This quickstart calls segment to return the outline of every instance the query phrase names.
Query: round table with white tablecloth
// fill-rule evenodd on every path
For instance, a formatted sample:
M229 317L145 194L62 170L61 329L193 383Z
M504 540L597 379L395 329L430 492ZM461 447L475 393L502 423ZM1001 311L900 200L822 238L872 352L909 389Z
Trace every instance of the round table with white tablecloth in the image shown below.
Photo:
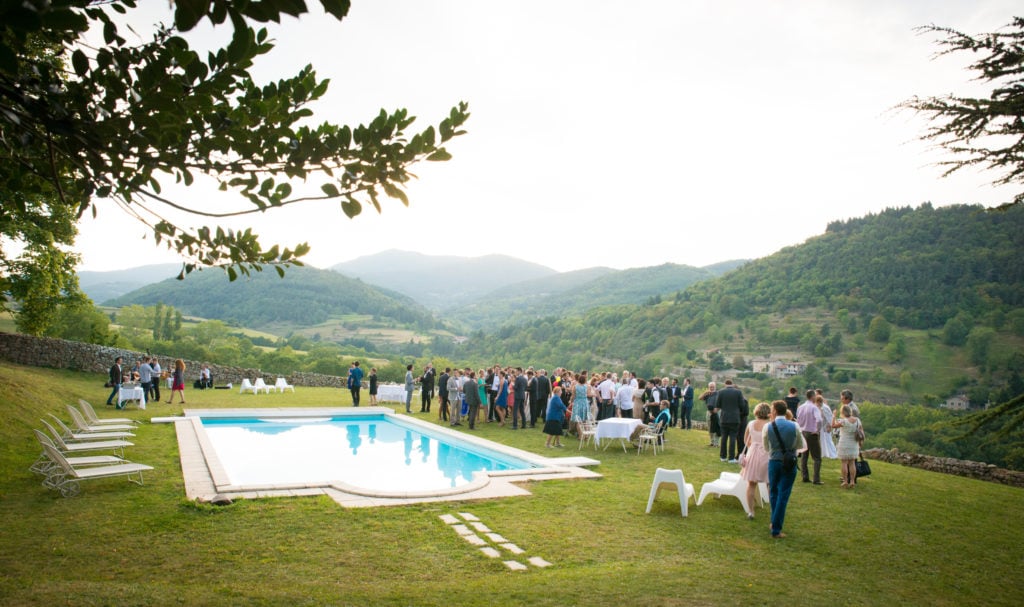
M599 446L602 439L619 439L625 449L624 442L629 439L636 428L644 423L642 420L635 418L609 418L599 421L597 427L595 435L595 443Z

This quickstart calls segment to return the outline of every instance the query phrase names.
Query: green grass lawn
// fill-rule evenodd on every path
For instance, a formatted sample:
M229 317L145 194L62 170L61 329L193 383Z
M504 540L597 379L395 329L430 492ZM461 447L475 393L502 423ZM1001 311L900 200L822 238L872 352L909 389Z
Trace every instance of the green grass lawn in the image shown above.
M488 605L900 605L1024 604L1024 583L1018 575L1024 558L1024 490L873 462L874 475L853 491L839 490L837 462L825 462L825 487L797 484L788 511L785 540L769 540L767 511L761 509L750 523L736 499L709 500L682 519L675 495L665 493L650 515L643 513L655 467L681 468L697 489L731 466L720 463L704 432L671 430L665 454L639 456L613 448L599 453L601 479L530 483L528 497L369 509L343 509L326 497L243 500L222 508L186 502L173 425L143 423L128 458L155 466L142 488L119 479L86 482L81 495L67 500L42 487L28 468L39 452L31 432L46 412L68 418L63 406L83 397L104 412L103 376L29 368L0 363L0 605ZM469 512L521 548L554 564L548 568L514 572L469 545L438 519L440 514ZM189 407L286 406L336 406L349 400L344 390L300 388L294 393L253 396L230 391L185 392ZM516 431L485 423L478 435L546 455L540 430ZM145 411L126 413L140 419L181 412L181 405L153 404Z

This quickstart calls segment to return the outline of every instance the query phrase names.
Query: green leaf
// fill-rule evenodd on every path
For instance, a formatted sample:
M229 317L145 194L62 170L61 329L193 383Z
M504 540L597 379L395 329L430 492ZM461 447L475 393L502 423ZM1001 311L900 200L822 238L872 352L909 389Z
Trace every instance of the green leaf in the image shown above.
M337 197L341 195L337 188L333 183L326 183L321 186L321 190L329 197Z
M444 148L440 148L426 158L426 160L431 161L446 161L452 158L451 154L447 152Z
M206 15L210 8L211 0L178 0L174 3L175 9L175 14L174 19L176 28L182 32L191 30Z
M72 55L72 63L75 73L80 77L84 76L89 70L89 63L87 57L80 49L76 49Z

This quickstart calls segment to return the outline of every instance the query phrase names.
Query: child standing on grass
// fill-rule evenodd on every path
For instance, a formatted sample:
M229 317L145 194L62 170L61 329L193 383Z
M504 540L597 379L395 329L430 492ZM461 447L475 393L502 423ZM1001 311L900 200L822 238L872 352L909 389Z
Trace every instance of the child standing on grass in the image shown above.
M562 430L567 408L561 398L562 390L560 386L553 389L553 394L548 404L543 432L547 435L546 447L552 447L552 438L554 442L554 447L561 448L560 436L562 435Z

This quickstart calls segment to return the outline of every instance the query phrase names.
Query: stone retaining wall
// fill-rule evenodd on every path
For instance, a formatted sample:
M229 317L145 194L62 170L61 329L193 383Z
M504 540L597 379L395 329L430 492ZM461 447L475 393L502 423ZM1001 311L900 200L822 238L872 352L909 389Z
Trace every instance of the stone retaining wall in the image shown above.
M105 379L110 367L118 356L122 356L126 368L146 355L142 352L52 338L38 337L0 332L0 358L22 365L74 370L99 374ZM219 365L210 363L211 374L216 385L232 384L238 385L244 377L252 381L261 376L267 384L273 385L277 377L284 376L289 384L297 386L343 388L345 379L341 377L303 372L284 374L265 373L260 370ZM186 368L186 387L190 387L193 381L198 379L202 361L185 360ZM170 370L175 357L167 355L157 355L163 370Z
M865 458L904 465L921 469L966 477L1019 487L1024 487L1024 472L1015 471L1002 468L989 464L978 462L898 452L898 449L887 449L875 448L862 451Z

